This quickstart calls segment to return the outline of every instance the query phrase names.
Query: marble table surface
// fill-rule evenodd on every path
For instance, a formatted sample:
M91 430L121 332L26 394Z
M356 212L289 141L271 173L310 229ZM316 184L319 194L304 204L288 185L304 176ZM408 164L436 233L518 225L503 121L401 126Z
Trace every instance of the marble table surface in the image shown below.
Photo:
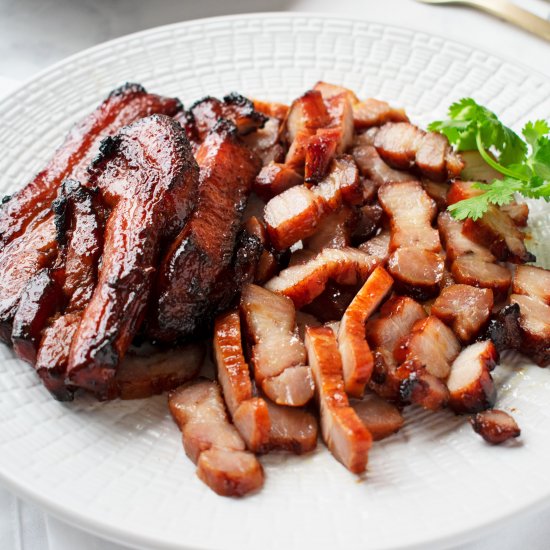
M358 18L379 22L390 23L441 35L476 46L510 60L521 63L550 76L550 44L490 16L462 7L431 7L409 0L124 0L0 0L0 97L47 66L83 49L118 36L155 26L179 21L219 15L266 11L298 11L335 13L339 16ZM122 550L122 547L98 539L45 515L36 507L22 502L13 495L0 488L0 549L9 550ZM550 547L550 509L535 510L530 516L511 520L496 532L459 550L516 550L521 547L537 550L545 550ZM550 2L546 0L514 0L519 4L544 17L550 16Z

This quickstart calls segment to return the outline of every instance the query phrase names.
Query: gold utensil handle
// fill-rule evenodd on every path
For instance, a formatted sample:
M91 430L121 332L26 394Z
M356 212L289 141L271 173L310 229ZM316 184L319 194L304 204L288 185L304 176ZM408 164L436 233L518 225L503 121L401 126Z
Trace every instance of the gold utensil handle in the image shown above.
M464 3L480 9L518 26L550 42L550 22L512 3L505 0L466 0Z

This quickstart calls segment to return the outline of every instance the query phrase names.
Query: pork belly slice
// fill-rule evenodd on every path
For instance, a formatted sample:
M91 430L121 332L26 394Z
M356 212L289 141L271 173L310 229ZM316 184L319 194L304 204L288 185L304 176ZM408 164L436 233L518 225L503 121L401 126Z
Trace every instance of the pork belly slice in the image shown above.
M12 337L12 343L17 356L31 364L35 364L38 347L41 339L41 333L48 320L55 312L61 300L61 289L59 284L52 276L51 269L43 269L30 279L22 293L13 323Z
M501 206L500 209L507 214L508 214L515 224L519 227L525 227L527 224L529 213L529 207L526 203L522 203L513 202Z
M371 376L373 365L373 358L365 334L365 323L389 292L393 283L393 278L380 265L372 273L354 298L344 314L341 321L338 334L338 345L342 361L345 390L348 395L360 398L364 392L365 387Z
M540 267L530 266L518 266L515 271L513 281L512 292L515 294L522 294L537 298L548 305L550 305L550 270L544 269Z
M435 203L426 193L419 182L415 181L408 182L392 183L384 185L379 189L378 196L381 206L390 218L391 228L391 249L395 250L402 247L415 247L433 252L441 251L441 245L437 231L431 227L431 222L436 214L437 210Z
M29 183L11 196L8 200L4 199L0 212L0 244L4 245L23 233L31 221L44 210L48 209L55 198L58 187L65 178L73 177L82 181L86 180L86 169L92 159L97 155L100 143L106 136L113 135L124 126L144 117L157 113L172 116L181 109L181 104L177 99L148 94L143 87L137 84L127 84L114 90L95 110L74 126L43 170Z
M352 205L356 204L362 200L362 193L356 165L350 157L344 156L333 161L329 173L317 186L310 190L304 185L293 187L272 198L267 204L264 213L267 228L270 239L276 249L281 250L289 247L297 242L314 234L322 220L334 212L338 211L344 203Z
M425 300L438 294L444 274L444 262L443 258L440 254L424 249L410 246L412 247L400 248L394 251L389 258L387 264L387 269L395 281L396 290L401 293L409 295L419 300Z
M365 471L368 458L368 452L372 443L372 436L349 403L344 387L342 364L334 332L326 327L307 327L306 332L305 343L315 382L316 390L320 411L322 436L332 454L347 468L354 473L360 473Z
M382 348L388 351L392 355L398 343L403 337L407 336L416 322L427 317L425 310L421 305L410 297L402 296L392 296L382 307L378 318L369 320L366 325L366 335L369 342L373 348Z
M362 175L368 178L378 187L387 183L412 181L414 178L410 173L392 168L385 162L382 159L374 146L357 140L351 152L351 153Z
M349 89L342 86L322 81L318 81L313 88L313 90L319 91L324 99L327 100L335 96L342 94L346 94L352 106L360 102L358 98L353 91Z
M404 423L404 419L398 408L394 405L384 400L373 393L368 393L360 400L351 400L350 404L360 419L365 425L372 435L373 441L378 441L386 438L400 430Z
M280 162L284 160L285 150L279 140L281 128L281 121L273 117L268 117L263 127L257 128L249 134L242 136L244 143L261 159L263 167L269 165L274 162Z
M309 90L305 94L293 101L288 112L285 125L286 129L286 139L288 143L292 143L296 138L297 134L302 131L306 131L312 136L318 128L322 128L326 126L330 123L330 116L322 95L320 91L316 90Z
M379 129L374 139L374 145L382 158L386 162L392 167L405 170L414 169L427 178L439 181L456 177L460 174L463 164L459 156L453 153L445 136L430 132L426 132L407 122L389 122Z
M242 496L260 488L265 480L261 465L253 454L245 451L245 443L234 426L228 421L219 385L212 381L201 379L181 386L169 394L168 402L170 411L183 434L183 442L186 453L191 460L197 464L197 476L217 493L224 496Z
M390 256L390 231L382 230L379 234L359 245L358 249L377 259L381 263L385 264Z
M21 296L26 286L30 284L32 279L40 270L50 268L54 263L58 250L54 220L52 213L47 213L31 222L25 232L8 243L0 253L0 339L6 342L10 341L13 319L19 306Z
M546 304L541 300L535 297L517 294L512 294L510 297L511 304L518 304L520 308L520 314L519 323L522 334L522 339L520 350L531 358L542 367L544 367L550 364L550 306Z
M422 186L428 195L436 204L439 211L445 211L448 205L447 200L447 194L449 190L449 186L447 182L437 182L427 179L422 179Z
M404 110L390 106L387 102L378 100L373 98L369 98L352 106L353 112L354 124L356 131L361 131L374 126L380 126L388 122L410 122Z
M510 215L495 205L490 205L487 211L477 222L470 219L465 220L462 230L467 237L483 246L487 247L499 260L517 263L534 262L537 258L527 250L524 243L525 235L514 222ZM447 197L449 205L457 202L483 193L483 191L473 188L474 182L455 181L451 186Z
M249 134L259 128L263 128L267 120L266 116L255 110L254 105L250 100L237 93L231 93L223 98L223 101L209 96L203 98L194 103L185 113L185 124L187 128L188 137L192 138L194 133L199 142L203 142L221 118L227 120L234 124L239 134L244 135Z
M188 345L164 349L145 344L139 347L131 348L121 363L118 369L108 396L109 399L119 398L124 400L145 398L174 389L195 377L198 373L205 356L205 345L193 343Z
M447 406L450 398L450 393L444 381L437 377L422 369L418 370L416 366L405 363L396 369L396 374L391 373L399 380L401 380L399 387L399 395L402 405L415 404L420 406L427 410L437 411Z
M481 289L468 285L457 284L444 288L432 306L431 313L451 327L462 343L468 343L475 339L487 326L493 307L493 292L489 289Z
M214 128L201 145L196 156L200 169L197 207L188 223L175 238L162 258L156 283L157 299L152 308L148 331L151 336L162 341L170 341L177 337L183 337L208 327L219 310L216 294L228 286L232 293L239 290L238 285L227 285L228 276L247 198L259 167L258 159L238 140L234 126L226 122L222 122Z
M441 379L446 379L451 370L451 365L458 355L461 348L460 344L453 332L437 317L432 315L418 321L413 325L411 333L400 343L395 351L395 356L398 362L408 362L419 368L425 368L428 373Z
M438 218L438 227L446 250L447 260L450 265L451 273L457 283L492 289L495 300L503 298L507 295L511 280L511 275L508 269L497 263L495 258L488 249L474 242L462 232L463 222L456 220L447 212L442 212Z
M518 425L512 416L503 411L495 409L492 409L480 412L469 419L475 432L479 434L484 440L493 445L501 444L510 439L520 437L521 431Z
M315 184L322 180L327 171L331 161L339 148L339 144L341 135L338 129L319 129L314 136L310 137L306 145L304 163L304 179L307 184Z
M496 399L496 389L491 374L498 360L498 353L491 340L475 342L464 349L453 362L447 384L450 393L449 406L457 413L462 414L478 412L492 407Z
M343 249L325 249L317 255L304 263L286 268L265 284L265 288L288 297L294 302L295 307L299 309L311 302L325 290L328 281L332 280L339 284L352 285L364 282L376 266L381 263L379 259L371 256L359 250L351 248Z
M275 450L287 451L296 454L302 454L310 452L316 448L318 435L318 425L315 416L308 411L298 408L277 405L266 399L265 403L268 409L271 426L269 437L269 445L270 449Z
M142 322L152 285L161 243L175 234L188 217L194 204L197 184L197 166L192 156L191 149L180 125L171 118L155 114L126 127L113 139L104 143L101 156L95 162L91 172L90 185L98 186L107 205L112 208L106 227L101 272L91 299L84 310L81 322L71 346L67 376L73 384L90 390L100 396L107 390L119 364Z
M293 406L301 406L311 399L314 391L310 370L305 364L306 359L304 345L297 333L294 305L290 299L255 285L246 285L243 289L241 297L241 308L247 331L253 342L251 357L256 382L271 400L279 404Z
M287 190L293 187L303 184L303 177L289 166L275 162L271 162L264 166L256 177L253 187L258 196L267 201Z
M260 100L255 99L251 101L253 101L254 109L259 112L269 117L278 119L281 122L283 122L287 115L289 110L289 106L285 104L274 102L268 102Z

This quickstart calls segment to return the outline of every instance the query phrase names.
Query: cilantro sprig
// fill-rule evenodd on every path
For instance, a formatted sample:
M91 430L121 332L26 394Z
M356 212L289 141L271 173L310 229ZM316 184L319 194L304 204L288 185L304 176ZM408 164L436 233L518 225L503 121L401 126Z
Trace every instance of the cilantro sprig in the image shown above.
M495 170L503 175L503 179L496 179L489 183L476 182L474 187L485 192L475 196L458 202L448 207L453 216L458 219L471 218L475 220L483 216L490 204L503 205L513 202L516 192L528 198L540 198L550 201L550 126L545 120L529 121L521 131L523 138L503 124L493 112L480 105L473 98L463 98L448 109L449 120L431 122L428 130L444 134L457 151L478 150L484 161Z

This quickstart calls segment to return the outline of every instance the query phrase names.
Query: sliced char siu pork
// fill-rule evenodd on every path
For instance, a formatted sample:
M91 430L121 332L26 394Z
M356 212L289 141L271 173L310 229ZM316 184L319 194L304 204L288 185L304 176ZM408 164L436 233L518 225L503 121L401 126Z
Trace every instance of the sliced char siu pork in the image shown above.
M156 284L156 298L153 304L148 332L155 339L166 341L188 336L209 326L219 309L219 304L215 298L221 287L227 287L226 269L230 266L243 213L252 184L260 167L260 162L239 139L234 125L227 121L220 121L207 136L199 148L196 155L200 170L197 207L191 218L169 247L161 261Z
M514 418L504 411L493 409L480 412L471 417L470 421L475 432L479 434L484 440L493 445L501 444L510 439L520 437L521 431Z
M517 266L513 281L513 293L510 297L511 304L518 304L520 309L519 318L519 325L521 332L521 339L520 350L531 358L542 367L550 365L550 271L535 266Z
M44 169L27 185L10 197L6 197L0 207L0 338L8 342L12 323L21 293L25 286L40 269L52 267L57 255L56 231L51 206L63 181L68 178L80 180L84 185L88 178L86 170L91 161L98 153L100 144L105 137L113 135L123 127L141 118L157 113L173 116L183 107L178 100L147 93L144 88L136 84L127 84L112 92L102 104L73 128Z
M248 365L245 360L243 352L240 320L237 310L219 315L215 321L214 344L214 352L217 366L218 376L227 406L235 425L251 451L256 452L266 452L270 450L285 450L300 454L310 451L317 445L317 423L314 416L302 409L279 406L260 396L255 396ZM288 387L289 392L293 391L290 380Z
M106 392L119 364L138 329L144 317L162 242L174 237L190 215L195 202L198 176L198 168L182 129L174 120L161 114L139 120L121 130L117 136L104 142L101 155L91 169L90 185L98 187L105 204L112 209L105 228L103 256L97 285L89 302L84 309L82 319L72 342L67 373L72 384L92 391L101 397Z
M315 382L317 399L319 403L322 435L325 442L335 458L353 473L362 473L366 468L369 450L372 444L372 435L350 404L344 386L342 364L335 335L332 329L325 327L308 327L306 330L305 343Z
M264 480L263 468L255 456L246 450L245 443L234 426L228 421L220 387L216 382L204 379L200 379L181 386L169 394L168 401L170 411L176 423L182 432L184 448L187 455L197 466L197 476L217 493L223 496L243 496L262 487Z
M438 294L444 271L444 261L440 253L441 245L437 230L431 227L431 223L437 211L435 203L427 194L418 181L387 183L379 189L378 196L382 207L390 219L390 228L391 232L390 249L393 251L388 261L388 270L394 279L397 291L421 299L426 299Z

